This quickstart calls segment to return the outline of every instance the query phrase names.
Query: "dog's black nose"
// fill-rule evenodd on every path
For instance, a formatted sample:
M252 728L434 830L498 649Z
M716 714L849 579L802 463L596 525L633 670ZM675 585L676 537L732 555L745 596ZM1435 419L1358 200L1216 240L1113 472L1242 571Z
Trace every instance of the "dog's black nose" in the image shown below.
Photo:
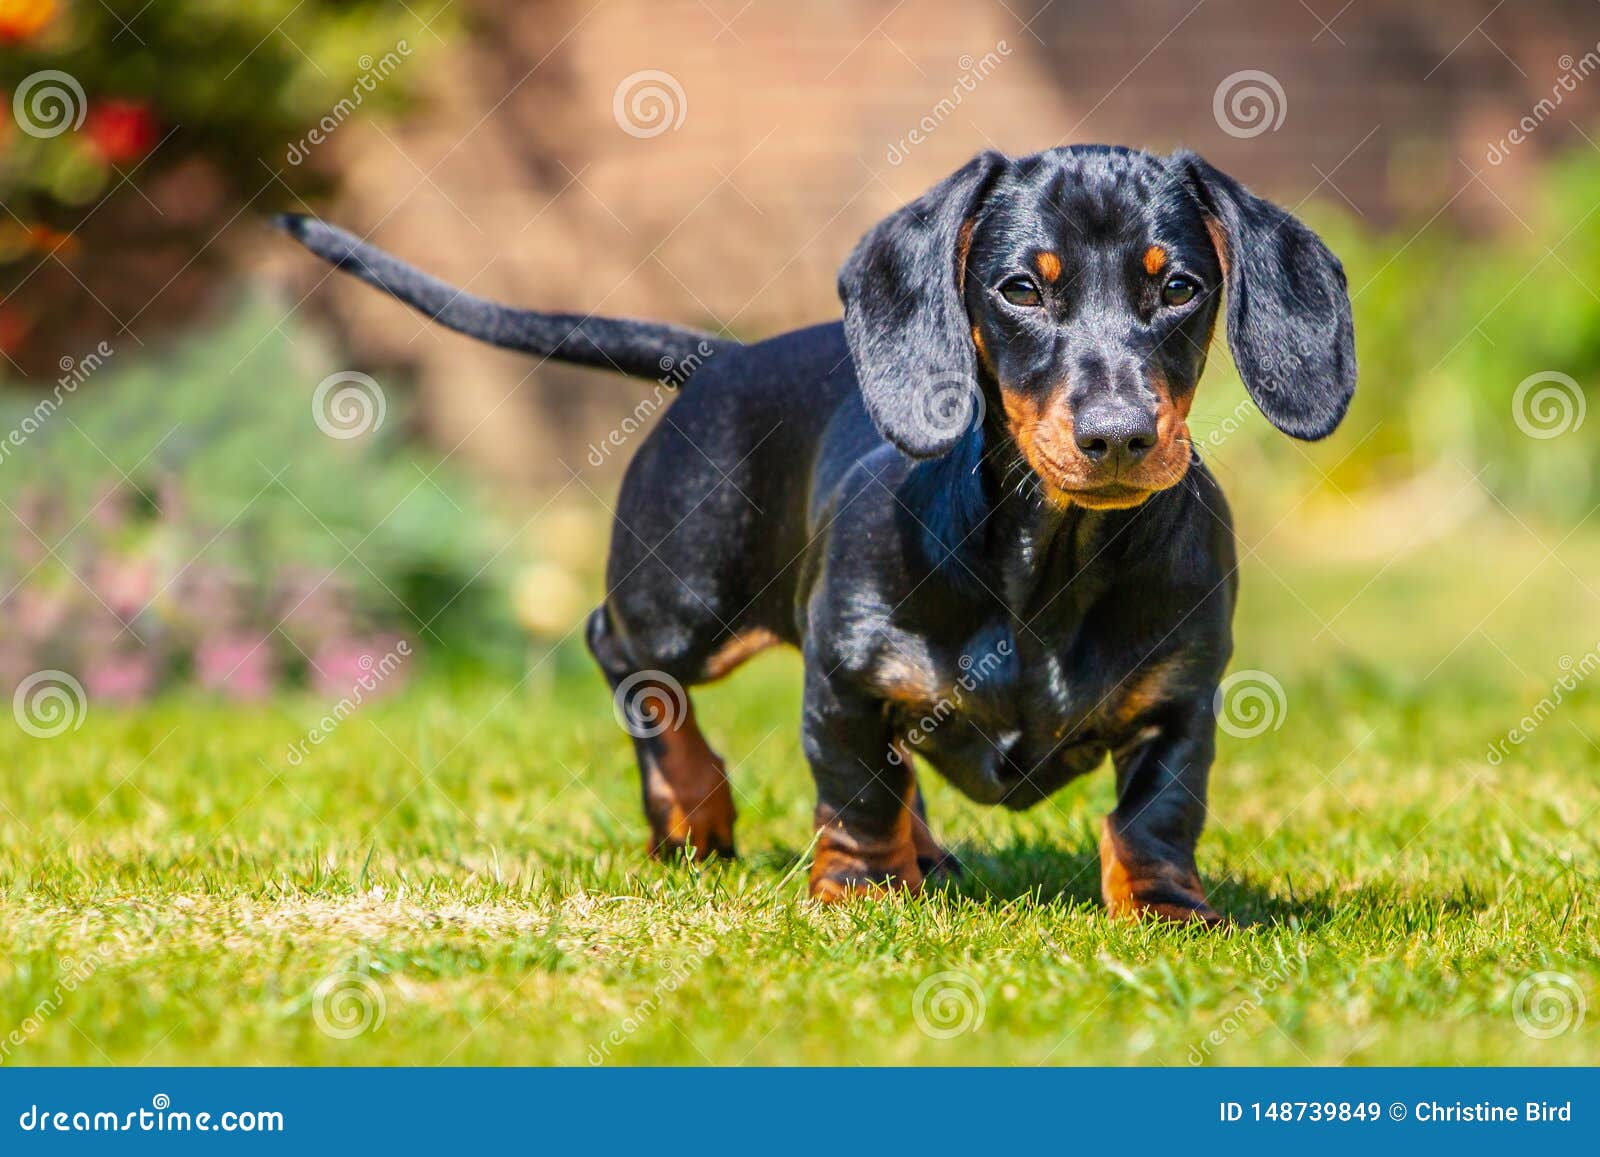
M1087 408L1074 416L1074 433L1077 446L1084 455L1098 465L1120 467L1139 462L1157 443L1157 426L1155 413L1141 407L1124 405L1102 405Z

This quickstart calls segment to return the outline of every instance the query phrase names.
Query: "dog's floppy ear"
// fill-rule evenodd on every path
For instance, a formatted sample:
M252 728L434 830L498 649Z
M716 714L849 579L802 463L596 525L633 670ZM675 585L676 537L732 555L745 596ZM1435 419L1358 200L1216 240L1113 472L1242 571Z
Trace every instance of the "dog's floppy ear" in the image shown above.
M905 453L918 458L936 457L950 450L971 427L981 405L975 349L961 291L968 225L995 177L1008 162L1001 154L986 151L916 200L881 221L865 235L842 267L839 279L847 339L868 412L881 433Z
M1316 440L1328 435L1342 419L1355 389L1357 373L1351 309L1342 265L1314 233L1288 212L1256 196L1192 152L1174 154L1171 167L1200 204L1226 277L1227 325L1233 359L1256 405L1277 428L1299 439Z

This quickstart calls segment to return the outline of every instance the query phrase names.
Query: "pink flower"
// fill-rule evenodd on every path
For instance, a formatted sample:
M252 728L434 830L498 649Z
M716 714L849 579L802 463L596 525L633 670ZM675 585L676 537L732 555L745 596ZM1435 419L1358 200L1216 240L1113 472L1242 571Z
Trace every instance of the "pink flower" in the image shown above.
M323 644L313 655L312 684L318 694L330 698L343 698L358 689L364 699L387 693L397 688L403 681L413 649L409 641L396 636L375 636L364 638L335 638Z
M143 610L156 594L155 560L119 557L108 554L97 560L94 572L94 585L101 598L114 613L124 619L131 619Z
M200 643L194 654L195 680L202 688L224 694L229 698L252 701L264 698L272 692L276 673L275 658L268 639L260 635L240 633L230 633L207 638Z
M12 640L0 641L0 688L9 689L13 688L24 678L40 668L41 664L36 656L27 648Z
M135 652L95 656L85 671L85 687L91 699L121 702L130 702L146 699L155 691L158 679L157 664L149 654Z

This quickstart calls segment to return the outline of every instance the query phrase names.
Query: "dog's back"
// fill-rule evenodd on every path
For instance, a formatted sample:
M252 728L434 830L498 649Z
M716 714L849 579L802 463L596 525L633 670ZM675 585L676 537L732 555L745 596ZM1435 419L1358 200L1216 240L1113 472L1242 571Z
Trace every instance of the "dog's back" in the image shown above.
M715 616L735 635L759 629L794 642L794 596L803 565L808 499L817 483L818 453L827 426L842 421L864 438L882 444L861 406L842 326L835 321L722 352L706 360L642 443L627 468L619 497L607 574L608 593L621 617L641 623L661 619L660 611L695 608ZM678 648L651 649L662 660ZM684 639L690 653L703 648ZM696 655L682 657L693 668Z

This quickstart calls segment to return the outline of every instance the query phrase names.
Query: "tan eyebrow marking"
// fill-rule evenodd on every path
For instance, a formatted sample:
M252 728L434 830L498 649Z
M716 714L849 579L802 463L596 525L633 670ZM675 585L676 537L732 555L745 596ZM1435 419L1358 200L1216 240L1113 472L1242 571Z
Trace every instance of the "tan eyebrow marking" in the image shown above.
M1151 245L1145 252L1143 256L1143 266L1146 272L1153 276L1159 272L1167 262L1168 253L1161 245Z
M1054 282L1060 277L1062 269L1062 262L1060 256L1052 252L1044 251L1035 255L1035 265L1042 276L1048 281Z

